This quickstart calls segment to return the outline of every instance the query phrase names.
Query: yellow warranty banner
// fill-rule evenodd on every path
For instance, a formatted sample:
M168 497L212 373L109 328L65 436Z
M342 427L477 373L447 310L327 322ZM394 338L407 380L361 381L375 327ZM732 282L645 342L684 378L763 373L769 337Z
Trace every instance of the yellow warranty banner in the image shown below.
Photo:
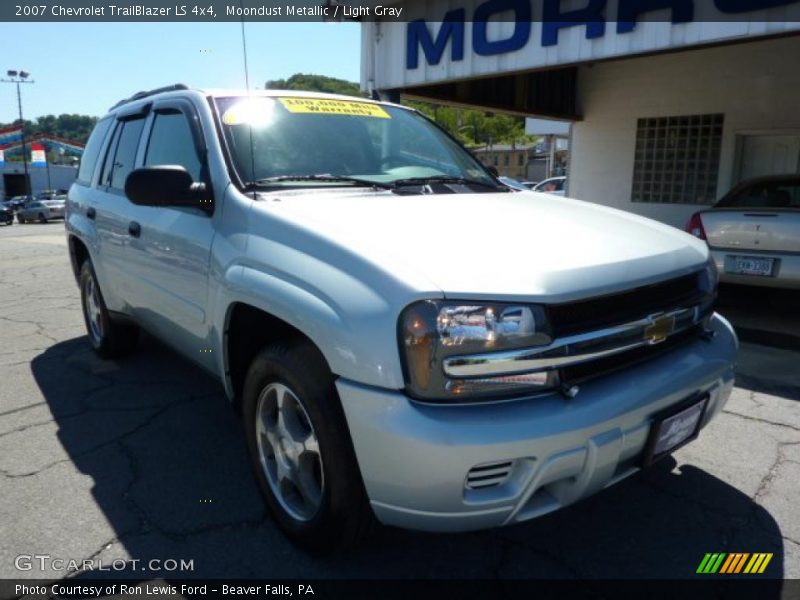
M388 119L392 117L379 105L362 102L333 99L283 97L278 100L291 113L330 114L361 116Z

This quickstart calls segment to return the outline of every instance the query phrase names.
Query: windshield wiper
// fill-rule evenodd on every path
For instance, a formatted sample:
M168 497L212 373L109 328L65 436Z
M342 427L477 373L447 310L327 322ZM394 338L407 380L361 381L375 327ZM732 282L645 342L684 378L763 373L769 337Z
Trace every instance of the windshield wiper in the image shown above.
M286 175L276 176L259 179L249 184L248 187L254 186L258 187L267 186L273 183L287 182L296 181L301 182L305 181L334 182L343 182L384 189L390 189L394 186L392 184L354 177L330 174L311 174L307 175Z
M453 176L431 176L429 177L418 177L399 179L391 182L395 187L409 185L423 185L431 183L451 183L467 185L474 185L496 189L500 189L506 187L494 183L466 178Z

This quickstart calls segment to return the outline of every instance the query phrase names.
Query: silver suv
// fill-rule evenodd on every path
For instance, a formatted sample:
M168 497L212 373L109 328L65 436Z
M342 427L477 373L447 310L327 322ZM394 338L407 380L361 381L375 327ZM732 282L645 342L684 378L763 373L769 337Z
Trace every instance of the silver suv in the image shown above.
M243 418L252 465L271 514L289 537L308 549L324 551L355 542L377 521L415 529L456 531L507 525L545 514L602 490L690 441L722 408L732 388L736 338L729 324L713 311L718 276L704 243L677 229L598 205L526 191L513 194L445 132L413 109L364 99L297 92L198 91L180 85L136 95L116 105L95 127L67 203L67 235L90 342L101 357L117 357L134 348L139 327L147 330L216 376Z

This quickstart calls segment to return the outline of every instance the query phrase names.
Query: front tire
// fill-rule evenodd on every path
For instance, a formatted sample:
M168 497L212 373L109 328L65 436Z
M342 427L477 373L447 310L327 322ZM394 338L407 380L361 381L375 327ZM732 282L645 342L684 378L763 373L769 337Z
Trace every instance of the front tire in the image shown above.
M314 554L324 554L354 546L367 536L375 522L364 488L332 376L322 355L309 341L296 341L266 346L254 359L246 377L242 402L244 425L251 462L269 511L283 532L297 545Z
M25 224L26 222L25 218L21 215L17 215L17 219L20 225L21 224Z
M111 319L102 296L91 261L87 259L82 264L80 275L80 286L82 310L89 340L95 352L101 357L107 359L123 356L134 349L138 340L138 330L135 326L118 322Z
M38 215L38 219L40 223L45 224L48 222L47 218L43 213L39 213Z

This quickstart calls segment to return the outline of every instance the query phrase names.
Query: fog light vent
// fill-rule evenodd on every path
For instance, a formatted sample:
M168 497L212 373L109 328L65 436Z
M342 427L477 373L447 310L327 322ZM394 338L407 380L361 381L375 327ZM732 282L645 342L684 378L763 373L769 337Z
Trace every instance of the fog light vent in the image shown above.
M469 489L481 489L498 486L505 482L508 478L513 466L513 461L505 461L480 465L472 468L467 475L466 487Z

